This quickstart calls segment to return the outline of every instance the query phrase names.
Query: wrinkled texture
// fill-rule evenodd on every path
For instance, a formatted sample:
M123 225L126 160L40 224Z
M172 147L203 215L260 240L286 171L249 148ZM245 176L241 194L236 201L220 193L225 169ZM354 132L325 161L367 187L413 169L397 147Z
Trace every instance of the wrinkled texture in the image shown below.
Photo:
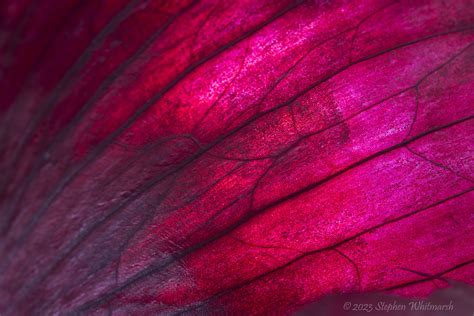
M288 314L329 294L383 292L412 297L424 297L448 284L429 275L474 284L474 138L474 4L473 0L243 1L8 0L0 2L0 102L1 173L0 314L5 315L56 314L126 315L173 314Z

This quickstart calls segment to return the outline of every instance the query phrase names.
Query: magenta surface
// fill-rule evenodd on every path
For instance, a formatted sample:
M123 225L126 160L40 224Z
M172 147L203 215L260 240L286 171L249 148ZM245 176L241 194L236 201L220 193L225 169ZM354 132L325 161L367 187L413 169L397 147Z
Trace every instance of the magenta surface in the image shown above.
M425 297L448 284L430 275L474 284L474 3L469 0L392 1L376 0L352 1L243 1L7 0L0 2L0 192L0 315L62 314L125 315L187 314L234 315L287 315L330 294L383 292L409 297Z

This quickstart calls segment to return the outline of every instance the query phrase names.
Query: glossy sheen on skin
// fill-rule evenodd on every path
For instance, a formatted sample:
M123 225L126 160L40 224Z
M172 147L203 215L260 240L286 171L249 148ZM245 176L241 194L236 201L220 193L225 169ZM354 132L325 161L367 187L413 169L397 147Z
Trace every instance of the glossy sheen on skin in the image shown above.
M126 315L185 314L286 315L329 294L380 291L421 298L448 284L428 276L440 276L474 284L474 92L474 4L471 0L391 1L238 1L8 0L0 3L0 130L1 134L0 311L4 315L59 314Z

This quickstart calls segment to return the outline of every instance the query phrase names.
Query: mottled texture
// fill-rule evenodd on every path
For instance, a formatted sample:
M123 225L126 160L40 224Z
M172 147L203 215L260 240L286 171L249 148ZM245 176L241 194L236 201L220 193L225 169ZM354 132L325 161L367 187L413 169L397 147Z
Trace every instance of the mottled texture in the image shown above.
M474 40L474 2L470 0L259 1L57 0L7 0L0 2L0 174L0 314L5 315L57 314L128 315L178 314L285 315L330 294L381 292L411 297L423 297L448 284L430 275L474 284Z

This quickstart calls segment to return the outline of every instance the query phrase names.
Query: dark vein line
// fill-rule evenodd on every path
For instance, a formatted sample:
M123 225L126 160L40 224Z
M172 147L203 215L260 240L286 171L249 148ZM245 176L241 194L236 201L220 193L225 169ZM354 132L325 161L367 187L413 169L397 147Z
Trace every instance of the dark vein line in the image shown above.
M182 138L183 139L191 139L198 149L202 145L192 137L185 134L175 135L171 137L167 137L162 139L158 142L145 147L136 155L132 159L128 159L124 165L120 165L118 171L114 173L110 179L106 179L101 185L98 185L98 187L108 187L110 184L114 183L128 171L133 167L135 163L140 162L142 158L147 158L145 157L149 155L153 155L153 151L163 145L173 140ZM155 164L153 165L161 167L174 165L177 163L168 163L166 164ZM127 149L129 149L124 146L121 146ZM95 188L90 190L96 190ZM120 146L120 144L116 144Z
M449 172L463 179L472 183L474 182L474 180L467 176L465 176L459 173L445 165L444 165L426 157L423 155L417 152L408 146L405 148L409 151L414 155L432 164Z
M291 117L292 122L292 126L294 130L296 135L300 137L303 137L303 135L301 134L299 129L297 125L298 125L297 122L295 114L295 110L294 109L295 103L293 103L289 105L289 109Z
M219 216L226 210L239 202L247 197L248 194L244 194L231 201L231 202L219 209L203 223L194 229L194 230L187 234L187 237L184 238L177 243L185 244L192 238L194 234L198 232L211 225L214 220Z
M335 127L343 124L363 113L364 113L385 102L395 97L414 89L416 90L416 104L415 113L407 135L404 140L408 138L415 122L418 110L418 102L419 86L428 78L445 67L469 49L474 46L474 44L470 44L452 56L446 61L431 70L417 81L414 85L403 89L370 105L339 121L326 127L305 135L302 135L299 139L292 143L283 150L275 155L259 156L247 158L236 158L208 153L208 154L220 159L243 161L250 161L280 158L304 140L324 132ZM293 110L293 103L289 105L292 114L293 124L295 124L295 120ZM294 126L298 133L299 135L299 132L296 126Z
M259 185L266 175L270 172L272 167L277 164L277 159L281 159L287 153L298 146L304 140L324 132L330 129L340 125L375 107L381 104L390 99L409 91L413 87L409 87L393 94L376 102L361 110L347 117L339 122L332 124L326 127L316 131L303 136L295 142L291 144L286 148L275 156L270 158L274 158L271 164L259 178L257 182L256 182L252 191L251 204L251 208L255 207L254 206L254 197Z
M173 184L168 187L165 193L155 205L149 205L152 210L147 212L147 213L137 226L133 227L133 228L127 237L125 243L120 247L118 253L120 257L122 253L126 248L129 243L142 229L149 220L153 218L154 215L156 215L156 211L171 191L175 184L177 179L172 179ZM220 183L227 177L231 175L241 168L244 164L238 164L228 172L209 185L205 190L197 194L192 198L190 202L194 201L202 197L207 193L211 191L214 187ZM75 248L70 248L68 252L64 255L60 257L64 260L67 258L70 253L73 252ZM63 261L58 261L49 269L50 273ZM49 274L38 279L37 283L44 281L48 276ZM105 264L95 269L95 273L99 271L106 266ZM168 212L171 212L182 207L180 205ZM116 254L110 255L113 261ZM87 279L88 277L83 278Z
M203 29L209 21L213 15L215 15L218 10L218 4L216 4L207 14L205 18L202 20L197 29L193 37L191 48L191 49L193 53L195 52L194 50L200 34Z
M255 196L257 192L257 190L260 184L265 178L267 174L271 171L272 167L276 164L276 160L273 160L265 170L259 177L255 183L251 191L250 204L250 209L254 209L255 205Z
M246 123L251 123L255 120L267 114L275 111L282 107L294 102L301 96L320 85L320 84L324 83L353 66L367 61L378 57L396 50L428 40L438 37L459 33L466 31L472 31L474 27L473 25L471 25L455 30L432 34L427 36L416 39L412 41L406 42L384 50L378 52L360 59L355 62L347 64L347 65L340 68L336 71L304 89L299 93L296 94L286 102L280 104L270 109L260 113L249 119ZM240 129L245 127L245 123L244 125L238 127L235 129ZM351 30L352 28L341 32L340 34ZM259 101L263 103L263 100Z
M335 249L331 249L346 259L353 267L356 272L356 274L358 282L358 291L362 290L361 289L361 277L360 270L356 263L348 256L343 252L336 248L333 248Z
M413 211L395 218L384 222L373 227L365 230L355 235L333 245L329 247L323 248L322 249L332 249L332 247L338 247L343 244L356 238L373 231L384 226L407 218L425 211L429 209L440 205L446 202L459 197L468 193L474 190L474 187L471 188L449 197L441 200L421 209ZM269 246L260 245L260 247L271 247ZM309 252L313 252L321 250L321 249L318 250L313 250Z
M241 161L251 161L273 159L278 159L283 157L287 153L296 147L305 140L322 133L342 124L346 123L357 116L374 108L383 103L414 88L412 87L408 87L391 95L380 100L364 108L345 118L338 122L336 122L325 127L310 133L304 134L299 138L291 143L281 151L273 155L260 156L256 156L248 158L236 158L223 155L219 155L210 153L207 154L219 159ZM292 104L288 105L291 109Z
M462 268L473 263L474 263L474 258L473 260L469 260L461 263L453 267L438 273L432 276L425 278L412 281L393 286L384 289L383 291L391 291L402 288L407 287L421 283L422 283L436 279L438 279L444 275L445 275L451 272Z
M255 248L265 249L269 249L274 250L272 249L288 250L296 252L300 254L304 254L304 251L290 247L276 246L267 246L251 243L233 235L234 234L229 234L228 237L237 241L245 245Z
M400 147L406 145L404 144L410 142L427 135L427 134L438 131L439 130L453 126L453 125L461 123L468 120L472 119L472 116L470 116L457 121L455 121L447 125L441 127L435 128L419 135L410 139L410 140L403 142L400 144L395 146L395 148L391 148L390 150L392 150ZM138 280L145 276L149 273L154 272L152 271L158 269L161 267L150 267L150 268L143 271L141 272L143 273L138 273L136 277L135 278L131 277L130 283L126 282L117 290L104 296L103 298L112 295L129 284ZM374 158L376 158L371 156L370 159L364 159L364 161L359 162L358 165L364 163L364 162ZM375 155L379 156L389 151L386 150L382 152ZM355 167L357 166L351 166L351 168ZM88 305L86 304L83 306L85 307Z
M438 280L445 282L449 284L449 281L446 279L436 275L431 275L431 274L418 271L416 271L412 269L407 268L399 267L399 269L416 274L421 276L426 277L432 278L433 281L437 279Z
M5 186L9 183L15 172L20 161L20 158L26 149L27 142L33 137L34 132L41 120L53 106L59 98L61 94L72 82L74 77L89 60L93 53L114 30L128 17L139 0L131 0L123 9L116 14L91 42L90 44L70 69L66 73L49 96L39 107L40 111L32 118L24 133L20 137L17 148L12 155L14 158L12 159L13 165L9 170L6 177L8 180L4 182ZM0 222L0 235L6 235L15 216L12 202L7 207L5 213L6 220ZM21 195L18 199L14 199L15 205L23 194L22 190L26 190L26 185L24 188L19 190ZM13 113L16 107L11 107Z
M433 275L426 273L421 272L406 268L400 267L400 269L406 271L419 275L430 278L432 284L438 289L440 289L440 286L434 281L438 280L446 283L449 285L453 283L449 280L438 275Z
M217 105L225 95L230 88L235 82L235 80L239 77L241 73L246 60L248 56L249 46L248 44L245 50L245 52L244 57L243 57L238 70L232 79L223 90L218 97L208 108L200 119L196 122L195 126L191 132L191 134L194 134L197 130L202 122L207 118L210 113Z
M407 139L411 134L415 125L417 119L419 108L419 97L420 99L419 92L419 86L418 84L415 88L415 107L414 111L413 118L408 131L404 139Z
M372 160L395 150L401 148L410 143L416 140L426 136L433 133L440 131L465 122L470 120L474 118L474 115L472 115L452 122L446 125L431 129L412 138L400 143L386 148L360 160L355 162L344 168L330 175L323 179L310 184L297 191L275 201L263 207L264 209L268 209L276 206L293 199L320 186L320 185L329 181Z
M351 39L351 42L349 52L349 62L350 64L353 60L353 59L352 55L354 47L354 43L355 41L361 26L371 18L384 11L389 7L399 2L399 0L395 0L383 6L378 10L369 15L364 18L354 27L353 31L354 33Z

